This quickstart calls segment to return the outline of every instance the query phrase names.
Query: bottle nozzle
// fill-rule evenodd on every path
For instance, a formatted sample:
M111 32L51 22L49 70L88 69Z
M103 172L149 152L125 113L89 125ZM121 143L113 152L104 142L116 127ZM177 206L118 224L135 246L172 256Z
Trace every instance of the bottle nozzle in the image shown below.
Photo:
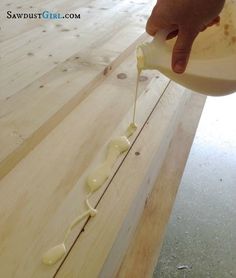
M144 69L145 67L144 54L142 49L142 45L139 45L136 50L137 66L137 68L139 71Z

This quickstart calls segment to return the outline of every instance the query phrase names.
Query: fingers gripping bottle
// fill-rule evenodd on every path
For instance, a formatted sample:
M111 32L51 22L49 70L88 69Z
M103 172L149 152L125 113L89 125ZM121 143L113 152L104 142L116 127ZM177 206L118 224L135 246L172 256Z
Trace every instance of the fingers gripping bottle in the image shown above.
M198 36L194 43L188 65L184 74L178 74L173 72L171 68L171 61L172 51L175 40L166 41L166 38L170 31L163 31L159 32L152 42L142 44L137 47L137 65L139 70L152 69L156 69L174 81L190 89L203 94L213 96L221 96L236 92L236 0L227 0L221 15L221 21L220 25L209 28Z

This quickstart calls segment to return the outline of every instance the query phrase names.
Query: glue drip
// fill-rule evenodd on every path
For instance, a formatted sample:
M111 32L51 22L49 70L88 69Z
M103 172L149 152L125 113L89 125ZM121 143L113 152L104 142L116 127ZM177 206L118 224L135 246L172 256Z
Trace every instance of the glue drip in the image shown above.
M42 262L47 265L53 265L64 257L67 251L66 248L65 243L71 232L73 228L85 218L89 216L93 217L97 214L97 210L92 207L89 202L89 198L93 192L97 190L103 185L110 175L113 166L120 155L128 150L131 144L128 138L136 131L137 127L134 123L131 123L125 132L125 134L117 138L111 140L108 145L106 158L104 162L88 176L87 180L87 184L89 188L89 193L86 199L86 205L88 208L87 210L74 219L67 229L64 237L63 242L53 247L43 254L42 258Z
M141 72L141 68L139 66L139 62L137 65L137 78L136 83L134 103L133 114L132 122L127 129L124 135L114 139L112 139L108 145L106 157L104 162L99 166L88 176L87 180L87 184L91 193L97 190L103 185L110 175L113 166L120 155L128 150L131 144L128 138L133 135L137 128L137 125L135 124L136 108L137 101L138 95L138 90L139 80Z
M136 85L135 94L134 103L133 116L132 123L135 124L136 108L137 104L138 92L139 81L141 73L141 70L138 66L137 69L137 74Z
M65 243L69 235L72 230L80 221L89 216L93 217L94 216L97 214L97 210L91 207L87 196L86 203L86 204L88 208L88 210L87 210L74 219L67 229L62 243L57 245L53 247L43 254L42 258L42 262L47 265L52 265L59 261L66 253L66 250Z
M89 189L89 193L86 199L86 205L88 209L74 219L67 229L62 243L57 245L53 247L43 254L42 258L42 262L47 265L53 265L64 257L67 251L66 248L65 243L71 232L73 228L85 218L89 216L93 217L97 214L97 210L92 207L89 202L89 197L97 190L102 186L109 177L113 167L115 163L121 154L129 150L131 144L128 138L132 136L138 127L135 123L136 109L138 94L138 90L139 80L141 72L141 68L139 66L139 61L140 57L136 57L138 58L137 69L137 78L136 83L134 103L132 123L128 127L124 135L111 140L108 145L106 157L104 162L88 175L86 183Z
M117 138L111 140L108 145L107 150L105 161L99 166L88 176L87 180L87 184L91 193L97 190L103 185L110 175L112 168L120 155L128 150L131 144L128 138L128 137L132 136L135 131L138 127L133 123L131 123L127 129L124 135L121 136Z

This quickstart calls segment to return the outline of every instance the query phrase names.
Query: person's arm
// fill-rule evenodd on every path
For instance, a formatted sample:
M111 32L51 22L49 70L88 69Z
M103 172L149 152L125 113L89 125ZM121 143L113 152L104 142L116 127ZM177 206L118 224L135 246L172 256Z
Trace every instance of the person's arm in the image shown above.
M179 30L171 35L175 36L177 33L177 40L173 49L172 60L172 69L177 73L183 73L186 68L191 50L192 45L194 40L200 32L204 30L208 27L220 21L219 14L224 6L225 0L158 0L157 3L153 9L152 13L147 22L146 31L153 36L161 29L174 29Z

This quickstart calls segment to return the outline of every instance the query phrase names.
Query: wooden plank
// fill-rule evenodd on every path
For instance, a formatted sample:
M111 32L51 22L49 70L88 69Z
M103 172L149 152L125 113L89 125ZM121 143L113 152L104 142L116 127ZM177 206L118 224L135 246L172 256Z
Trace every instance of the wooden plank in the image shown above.
M12 65L6 65L7 69L2 66L4 73L3 78L7 75L11 76L15 73L10 69L16 69L16 56L20 56L20 51L25 51L22 63L20 62L19 67L25 71L19 75L25 86L28 81L32 83L22 89L18 81L14 86L14 91L18 92L11 97L9 97L11 83L7 78L6 83L6 88L2 85L1 92L5 99L0 102L0 128L2 131L0 139L2 147L0 151L0 178L5 175L30 151L77 105L82 101L91 90L95 86L100 82L129 55L136 45L144 39L145 35L141 36L143 29L143 22L136 23L140 20L135 11L127 27L124 25L128 23L123 19L125 12L125 8L130 8L123 3L117 11L117 16L105 15L101 24L100 18L92 17L92 21L86 25L78 47L73 44L77 52L63 63L54 68L55 57L57 61L61 61L65 58L60 51L71 56L74 50L64 44L64 48L59 48L54 45L45 43L45 36L39 33L27 33L27 37L33 36L32 42L29 49L24 44L26 38L21 36L18 40L7 41L6 44L1 44L4 48L6 53L15 57L9 60L8 55L4 58L6 62ZM28 62L35 66L42 65L42 56L25 58L27 52L38 47L39 41L44 45L44 58L48 61L43 66L46 71L53 69L39 78L37 76L33 77L31 70L27 65ZM94 37L91 28L97 21L103 26L106 19L107 28L102 28ZM19 48L19 43L23 43L23 50L16 51L16 44ZM116 32L112 33L110 29L115 23L116 27ZM52 52L54 57L51 62L48 56ZM52 40L51 34L47 34L47 38ZM95 1L99 8L102 3L98 5L99 1ZM139 10L135 6L134 11ZM39 39L34 39L35 35ZM66 37L61 38L66 41ZM59 42L53 41L54 44ZM34 82L31 81L37 78Z
M1 107L0 129L2 130L0 139L2 147L0 153L0 179L4 176L23 158L56 126L79 104L89 95L92 89L105 79L107 75L119 65L135 47L135 45L143 40L142 35L111 63L109 67L105 67L102 65L89 65L85 66L76 65L74 61L77 57L73 57L65 66L60 67L51 74L45 76L25 89L22 93L11 99ZM46 86L41 89L41 93L35 95L31 93L41 87L39 86ZM65 75L63 71L69 68L68 73ZM78 80L78 67L80 71L80 77ZM134 65L133 72L136 70Z
M155 266L159 256L165 232L165 229L173 206L175 198L188 157L195 134L205 101L206 97L199 95L193 94L190 100L187 102L177 129L170 143L163 165L155 183L155 185L151 193L146 200L143 213L136 230L135 235L130 243L129 248L123 260L119 270L116 276L120 278L127 277L135 277L139 278L152 277Z
M182 88L172 85L161 100L148 122L146 120L158 102L169 82L166 77L154 78L156 72L144 72L148 80L141 82L137 119L139 128L132 140L135 144L127 156L123 155L118 161L105 185L92 198L93 205L98 206L99 214L95 222L85 219L72 232L66 244L69 249L76 244L60 268L60 262L49 268L41 264L41 256L48 248L60 242L68 225L78 213L84 211L84 199L87 193L85 186L85 179L90 171L103 159L106 146L110 139L123 133L131 119L136 73L135 57L133 51L136 45L144 39L143 32L146 14L152 6L152 2L146 0L130 1L95 0L90 8L87 1L37 1L37 7L57 7L66 8L66 4L82 14L81 22L63 21L63 27L52 21L44 25L36 22L26 28L22 26L17 27L0 45L1 55L1 81L0 120L1 136L0 173L2 179L0 183L0 277L51 277L57 273L62 278L69 270L69 277L77 277L78 271L75 267L78 257L83 277L93 277L92 274L99 273L104 277L112 277L117 270L125 251L126 244L130 239L140 216L146 197L152 186L159 169L183 106L188 95ZM94 270L85 262L86 258L95 260ZM124 80L117 78L117 73L125 73L128 77ZM104 229L108 219L114 226ZM22 1L19 5L28 5L34 1ZM98 253L92 252L93 242L97 248ZM116 211L110 212L106 211L114 205ZM84 246L85 256L80 248L81 242ZM14 38L17 29L20 33ZM84 226L86 231L80 235ZM122 211L117 210L122 204ZM134 222L131 228L130 219ZM137 156L134 152L142 154Z
M50 29L51 24L51 20L33 19L7 19L7 11L12 11L12 13L37 13L45 11L58 12L63 13L68 13L78 9L83 6L91 6L94 1L90 0L55 0L47 1L49 0L39 1L16 1L12 2L9 0L5 1L1 1L0 6L1 29L0 38L0 42L3 42L9 39L14 38L21 35L22 33L27 32L40 25L43 29L42 30Z
M173 83L168 88L155 109L146 123L135 143L113 179L100 202L96 206L99 212L95 218L89 220L85 227L85 231L80 235L71 251L57 273L57 277L81 277L85 278L90 277L114 277L125 253L127 245L133 233L144 206L146 198L152 187L159 170L167 149L185 102L191 95L182 88Z
M133 52L105 81L92 92L46 137L7 175L0 181L0 206L1 210L0 237L0 276L7 277L48 277L53 275L58 268L58 264L48 268L41 264L41 255L49 248L61 240L68 225L78 213L84 210L84 199L86 195L85 179L89 172L103 159L106 146L108 141L115 136L123 134L132 117L133 103L136 78L136 69L135 57ZM166 87L169 80L162 76L152 79L150 86L148 84L155 72L144 73L147 80L140 83L140 90L141 94L138 100L138 109L137 122L140 129ZM85 219L73 231L66 244L69 249L84 226ZM94 196L93 201L97 203L110 180ZM122 72L127 74L127 79L118 79L117 74ZM118 168L122 160L121 158L111 174L111 178Z
M111 0L96 0L106 6L112 6L107 10L100 10L99 6L91 9L85 6L73 11L76 13L81 13L81 18L79 22L74 20L64 20L59 27L58 22L52 21L44 33L42 26L37 27L30 31L0 44L0 50L2 54L1 62L0 87L2 93L1 100L10 97L55 67L56 63L61 63L73 55L78 55L84 51L89 51L89 48L98 46L105 41L109 40L110 36L124 28L129 28L129 25L140 27L138 36L143 33L144 26L145 22L140 22L141 17L139 17L140 9L141 5L135 5L129 2L114 2ZM143 1L143 13L147 12L150 5L146 5ZM94 27L97 31L94 36Z

